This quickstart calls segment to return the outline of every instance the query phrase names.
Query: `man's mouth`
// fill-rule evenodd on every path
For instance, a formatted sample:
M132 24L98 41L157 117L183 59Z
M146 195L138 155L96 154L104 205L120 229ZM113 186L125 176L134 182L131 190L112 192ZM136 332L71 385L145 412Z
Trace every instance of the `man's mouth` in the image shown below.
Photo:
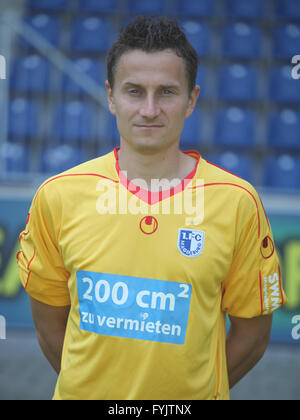
M162 125L154 124L150 125L140 124L136 124L133 126L140 128L148 129L155 128L161 128L164 126Z

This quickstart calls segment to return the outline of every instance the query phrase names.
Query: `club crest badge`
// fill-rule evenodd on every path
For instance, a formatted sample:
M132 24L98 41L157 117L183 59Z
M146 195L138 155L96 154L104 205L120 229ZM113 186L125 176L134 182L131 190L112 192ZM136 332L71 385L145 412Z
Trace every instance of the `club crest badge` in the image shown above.
M179 229L178 237L178 241L177 245L180 252L183 256L192 257L196 257L200 255L203 251L205 239L205 232L197 230L189 229Z

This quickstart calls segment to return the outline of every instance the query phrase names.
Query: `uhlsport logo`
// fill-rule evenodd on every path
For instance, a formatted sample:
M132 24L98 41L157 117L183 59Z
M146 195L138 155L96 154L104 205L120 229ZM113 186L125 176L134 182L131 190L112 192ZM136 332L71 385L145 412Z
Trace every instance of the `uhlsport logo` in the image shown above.
M4 316L0 315L0 340L5 340L6 338L6 321Z
M143 233L148 235L152 234L156 232L158 227L158 222L156 218L152 216L146 216L140 220L140 228Z
M5 80L6 78L6 60L4 56L2 55L0 55L0 78L1 80Z
M197 230L187 229L179 229L178 238L178 248L180 252L183 256L190 257L196 257L200 255L203 251L205 239L205 232Z
M262 241L260 251L263 258L266 259L270 258L273 254L275 249L273 240L272 239L270 236L266 236Z

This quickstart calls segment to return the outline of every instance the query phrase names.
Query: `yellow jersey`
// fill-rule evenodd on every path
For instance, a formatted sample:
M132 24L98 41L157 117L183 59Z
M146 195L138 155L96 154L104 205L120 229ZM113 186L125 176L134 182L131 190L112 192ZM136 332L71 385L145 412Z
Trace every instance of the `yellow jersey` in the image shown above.
M128 180L118 165L118 150L80 165L45 181L36 193L31 206L25 230L20 235L21 249L17 256L21 281L30 296L48 305L59 306L71 305L66 331L60 372L53 399L144 400L181 400L230 399L225 349L226 331L225 314L243 318L249 318L271 313L286 302L272 232L261 201L255 189L246 181L208 162L195 151L184 152L195 158L195 168L187 178L164 191L152 192Z

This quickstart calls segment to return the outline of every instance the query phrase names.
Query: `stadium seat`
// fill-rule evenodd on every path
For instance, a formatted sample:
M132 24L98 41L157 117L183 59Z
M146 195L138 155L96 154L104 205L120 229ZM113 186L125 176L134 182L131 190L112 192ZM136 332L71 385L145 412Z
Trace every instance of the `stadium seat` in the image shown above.
M94 142L94 135L93 131L95 119L95 111L91 104L77 101L67 101L55 105L54 112L52 119L52 137L62 143L76 143L80 141L89 142Z
M116 121L116 117L108 111L102 109L97 112L97 131L96 135L97 153L99 156L110 152L116 147L120 145L120 135L118 130Z
M268 126L268 143L270 147L285 150L291 149L300 150L300 113L294 110L290 109L286 109L272 114L269 119Z
M160 15L164 13L164 0L130 0L129 3L129 12L136 15L143 14Z
M119 141L115 141L113 142L102 142L98 143L97 154L97 156L103 156L113 151L115 147L118 147L119 145Z
M110 45L110 38L112 35L112 30L111 25L108 20L102 19L95 17L89 17L87 18L82 18L76 19L73 23L71 31L72 32L71 39L71 50L78 52L104 52L108 50Z
M105 142L111 147L111 145L119 144L120 140L120 134L118 130L116 121L116 117L109 112L106 112L101 115L102 121L100 121L100 124L98 132L99 132L100 143Z
M42 10L61 11L66 10L70 2L70 0L30 0L29 3L29 8L36 10Z
M14 91L22 93L28 92L31 93L45 93L49 89L50 85L50 66L47 60L42 57L38 55L29 55L29 56L18 59L14 62L13 67L11 79L11 87Z
M274 56L279 59L283 58L289 58L291 59L294 55L299 54L300 50L299 48L300 44L300 25L290 24L285 25L277 27L274 32L273 45Z
M196 108L193 112L191 116L189 118L185 119L184 127L181 136L181 142L180 144L182 148L191 147L197 147L199 144L201 140L202 117L202 113Z
M270 90L269 94L272 101L286 103L294 103L292 104L300 103L300 85L299 80L293 79L292 74L292 66L286 65L271 70L269 79L270 81Z
M46 14L38 14L40 15L31 16L24 20L30 26L37 32L47 41L53 45L57 46L59 44L60 32L60 25L58 19L55 18ZM26 41L22 37L20 43L22 48L31 47L33 46Z
M195 49L199 57L208 56L210 53L211 35L211 29L209 25L198 22L192 21L185 21L182 23L182 27L188 39Z
M178 13L179 11L180 16L190 16L195 18L202 17L210 17L213 15L214 9L214 5L215 1L213 0L202 0L198 1L192 0L179 0L179 8Z
M250 111L235 107L231 107L227 109L218 111L216 116L215 135L214 141L216 145L222 146L226 148L250 148L254 146L255 138L255 115Z
M80 73L85 74L91 78L96 82L104 87L106 72L104 62L98 60L94 60L89 58L80 58L73 61L74 65ZM83 92L83 89L71 78L66 74L63 79L63 84L62 88L63 92L74 94L78 94Z
M224 30L222 38L223 42L222 52L224 57L237 58L256 58L260 56L261 52L261 48L262 40L261 31L259 27L246 23L238 22L238 23L227 25Z
M254 166L252 158L246 155L230 151L223 153L215 153L208 156L208 161L246 180L251 183L253 182Z
M100 0L102 1L96 0L80 0L79 5L79 9L80 11L89 12L101 12L99 13L113 12L118 10L118 1L116 0Z
M290 155L280 155L282 156L272 157L266 158L264 165L264 180L265 186L283 189L300 189L300 160Z
M108 111L103 111L103 110L97 113L97 133L96 137L97 151L97 155L101 156L110 152L116 147L120 145L120 135L118 130L116 121L116 117Z
M276 5L276 9L277 15L279 18L296 19L294 18L300 19L300 2L297 0L277 0Z
M239 18L248 19L261 19L264 15L264 1L260 0L227 0L227 14L230 18L241 19Z
M83 162L87 160L84 155L80 148L73 147L69 145L62 145L60 146L43 148L41 156L41 172L48 174L57 174L78 165Z
M25 145L13 143L2 143L0 146L0 160L3 159L5 172L25 173L28 172L28 161L29 163L28 149Z
M255 69L249 66L244 65L240 64L233 64L229 65L223 66L218 70L218 87L219 97L224 100L233 101L252 101L257 99L257 74Z
M208 81L207 78L208 80L207 74L208 76L208 70L207 68L203 66L199 66L197 75L196 84L200 86L200 91L199 98L200 100L209 96L210 92Z
M9 105L9 119L8 134L11 139L18 138L32 138L36 136L39 132L39 125L41 117L38 105L35 101L23 99L24 98L18 98L11 101Z

